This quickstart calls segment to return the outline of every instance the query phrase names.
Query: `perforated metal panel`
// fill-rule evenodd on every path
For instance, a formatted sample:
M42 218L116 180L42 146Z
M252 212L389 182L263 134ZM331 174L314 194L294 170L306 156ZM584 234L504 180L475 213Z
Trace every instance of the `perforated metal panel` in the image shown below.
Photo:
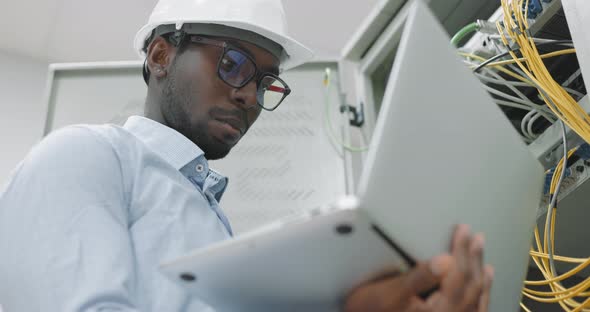
M334 102L337 98L336 91L332 90L331 96L327 97L325 88L322 83L325 66L319 65L307 66L284 74L285 80L294 88L294 92L275 112L263 112L259 119L226 159L212 162L212 166L230 177L230 183L221 205L229 217L236 231L241 232L281 218L323 205L343 194L345 190L344 165L338 150L331 145L326 128L325 116L327 99L332 99L329 104L332 112L337 112L338 104ZM334 115L333 120L339 117Z
M225 160L211 162L211 167L229 177L230 183L221 204L231 221L235 232L242 232L277 219L325 204L345 193L344 168L343 160L338 156L343 152L330 143L325 125L326 103L329 99L334 129L339 118L336 88L332 88L330 96L326 96L326 89L323 83L325 67L330 65L335 72L334 63L318 63L303 66L282 75L294 91L276 111L262 113L259 119ZM133 64L83 64L79 66L72 64L53 66L48 91L48 105L47 132L67 125L81 123L108 123L123 124L129 115L142 115L146 89L141 76L141 63Z

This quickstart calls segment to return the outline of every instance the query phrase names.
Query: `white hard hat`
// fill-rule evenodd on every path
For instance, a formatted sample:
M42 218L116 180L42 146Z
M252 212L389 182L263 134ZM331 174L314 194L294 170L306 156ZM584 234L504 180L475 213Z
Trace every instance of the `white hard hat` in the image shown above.
M303 45L287 35L287 27L286 18L281 0L159 0L150 17L148 24L139 30L135 38L134 47L141 57L145 57L145 50L147 42L152 36L153 31L160 26L167 25L173 25L176 30L180 30L185 26L196 24L215 26L219 25L256 34L265 38L282 47L282 52L279 57L281 62L281 69L289 69L309 61L313 58L313 53Z

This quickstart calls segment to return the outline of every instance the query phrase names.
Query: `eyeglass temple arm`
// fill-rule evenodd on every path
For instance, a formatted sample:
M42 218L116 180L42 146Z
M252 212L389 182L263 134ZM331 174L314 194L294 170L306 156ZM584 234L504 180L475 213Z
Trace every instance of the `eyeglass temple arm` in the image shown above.
M222 48L226 48L226 43L211 39L199 36L191 35L190 36L190 41L194 43L198 43L216 46Z

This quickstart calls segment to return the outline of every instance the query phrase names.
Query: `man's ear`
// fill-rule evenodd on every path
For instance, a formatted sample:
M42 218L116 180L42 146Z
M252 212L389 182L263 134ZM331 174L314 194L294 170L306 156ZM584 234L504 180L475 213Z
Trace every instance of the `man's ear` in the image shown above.
M154 78L159 79L166 77L168 69L170 65L175 54L175 48L162 37L156 37L148 47L147 58L147 65L149 70L151 74Z

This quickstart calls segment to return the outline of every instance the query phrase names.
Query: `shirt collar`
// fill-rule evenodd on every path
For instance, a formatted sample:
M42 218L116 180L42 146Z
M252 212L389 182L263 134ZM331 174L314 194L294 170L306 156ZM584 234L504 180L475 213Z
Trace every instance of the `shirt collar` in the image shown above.
M155 121L141 116L130 116L123 127L148 146L153 151L178 170L197 158L204 155L204 152L195 144L180 133L173 129Z

